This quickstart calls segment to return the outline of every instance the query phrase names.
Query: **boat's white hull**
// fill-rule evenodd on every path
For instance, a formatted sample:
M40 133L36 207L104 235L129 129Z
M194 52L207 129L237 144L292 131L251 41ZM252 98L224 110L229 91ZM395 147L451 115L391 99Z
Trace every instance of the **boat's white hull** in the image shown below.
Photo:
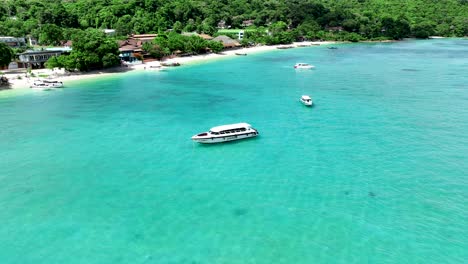
M149 66L148 68L149 70L160 71L166 70L166 67L160 66Z
M59 82L52 82L46 83L39 81L41 82L34 82L30 87L30 88L37 89L45 90L49 90L57 88L61 88L63 87L63 83Z
M300 102L306 106L312 106L313 103L311 102L305 102L301 100L302 101Z
M210 144L215 143L219 143L237 140L255 137L259 134L258 133L257 131L251 131L253 132L238 134L222 135L214 136L210 135L204 136L196 136L192 137L192 140L199 143Z

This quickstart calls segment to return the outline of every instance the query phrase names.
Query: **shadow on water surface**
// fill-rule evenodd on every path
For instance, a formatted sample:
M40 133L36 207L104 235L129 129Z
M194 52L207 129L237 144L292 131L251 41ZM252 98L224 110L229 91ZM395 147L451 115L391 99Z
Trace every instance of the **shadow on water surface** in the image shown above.
M401 69L401 71L412 72L418 72L422 70L414 69Z

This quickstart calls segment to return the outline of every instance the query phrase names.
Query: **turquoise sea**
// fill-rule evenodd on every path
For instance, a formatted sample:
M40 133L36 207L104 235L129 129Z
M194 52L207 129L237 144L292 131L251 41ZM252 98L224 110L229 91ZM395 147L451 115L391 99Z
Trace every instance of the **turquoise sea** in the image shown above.
M344 44L333 50L321 46L272 51L182 66L163 72L143 71L67 84L63 90L47 92L25 92L5 91L0 93L0 264L156 263L161 264L384 263L468 263L468 39L443 39L390 43ZM246 121L261 132L258 138L217 145L199 145L189 138L214 126ZM298 101L302 94L312 95L315 106L308 109ZM314 70L293 70L295 62L306 62L317 66Z

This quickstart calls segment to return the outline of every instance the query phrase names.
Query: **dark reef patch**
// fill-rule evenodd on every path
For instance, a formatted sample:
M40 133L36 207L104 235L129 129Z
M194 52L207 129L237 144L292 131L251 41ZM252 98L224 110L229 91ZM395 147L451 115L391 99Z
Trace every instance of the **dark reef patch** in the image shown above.
M248 212L248 210L244 208L237 208L233 210L233 214L236 216L243 216L247 214Z
M139 233L135 233L133 236L133 239L136 240L142 240L143 238L143 234Z

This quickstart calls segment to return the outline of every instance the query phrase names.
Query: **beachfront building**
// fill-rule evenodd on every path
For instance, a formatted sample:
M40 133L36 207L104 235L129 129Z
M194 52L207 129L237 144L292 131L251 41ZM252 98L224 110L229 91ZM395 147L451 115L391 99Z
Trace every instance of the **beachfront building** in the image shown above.
M30 50L19 54L19 60L18 64L20 68L28 68L35 69L44 68L44 65L47 60L54 56L60 56L61 54L70 52L72 50L69 48L52 48L49 50L38 50L40 51Z
M141 46L140 48L138 48L128 44L123 45L125 46L119 48L120 53L119 56L122 61L126 63L133 63L137 61L138 61L136 54L141 54L142 52Z
M137 63L142 62L137 58L143 58L143 51L142 47L144 43L150 42L154 40L157 36L157 34L141 34L137 35L135 34L130 36L125 40L118 42L120 54L119 56L121 60L125 63Z
M131 34L129 38L134 39L140 41L141 41L142 44L153 41L157 36L157 34L133 34L132 36Z
M6 36L2 36L1 38L0 36L0 42L4 43L8 46L12 48L17 48L21 47L26 46L26 42L25 38L15 37Z
M212 39L212 41L218 41L222 43L224 48L227 49L240 47L242 45L236 40L232 39L229 37L224 35L220 35Z
M137 56L143 52L142 48L142 44L141 41L134 39L129 38L129 39L121 41L119 41L119 52L120 52L119 56L122 61L126 63L133 63L137 61L138 61Z

